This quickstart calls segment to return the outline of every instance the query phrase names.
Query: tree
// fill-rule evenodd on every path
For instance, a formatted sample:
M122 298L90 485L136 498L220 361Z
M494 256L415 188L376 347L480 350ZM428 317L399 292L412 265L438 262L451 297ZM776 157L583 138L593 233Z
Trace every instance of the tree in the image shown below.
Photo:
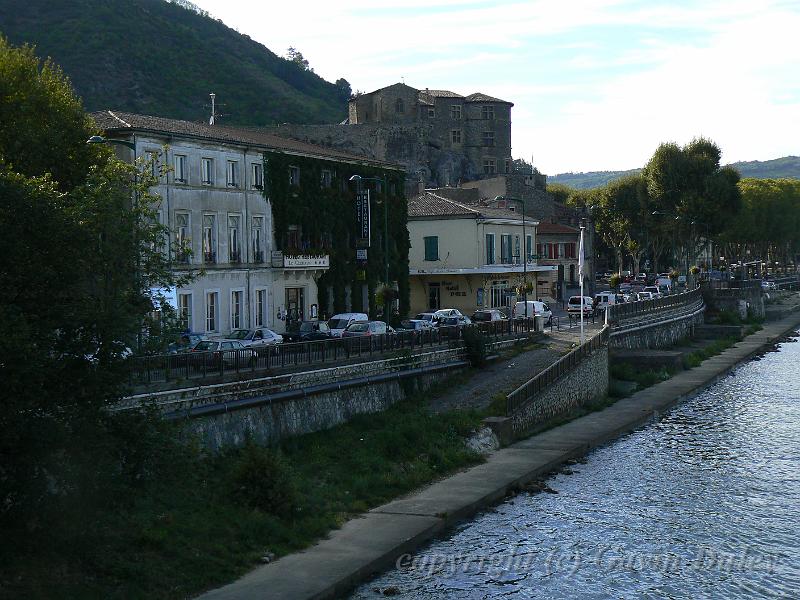
M311 68L307 59L305 59L303 55L300 51L293 47L289 47L286 54L285 58L291 62L297 65L302 69L307 71L314 72L313 68Z
M42 115L37 121L33 111L11 124L3 123L0 138L0 252L3 258L0 280L5 299L0 305L0 378L3 382L0 422L0 519L7 528L26 526L26 514L43 520L48 507L57 515L53 499L90 493L96 477L89 462L74 459L98 442L110 417L105 409L124 390L127 347L131 347L146 314L154 309L152 288L174 284L162 249L167 237L165 228L156 222L154 209L160 199L148 193L153 181L144 169L118 161L108 147L87 149L86 139L96 130L90 121L77 113L80 104L65 79L49 64L41 66L28 48L17 49L0 45L0 73L15 73L0 97L0 114L9 114L15 106L35 105ZM77 474L75 464L84 464L88 470ZM27 141L22 147L15 139L15 135ZM67 166L64 157L77 159Z
M339 98L344 101L348 101L352 95L352 89L350 84L345 78L341 78L335 81L335 85L337 88L337 93Z
M96 131L62 71L49 60L41 64L31 47L12 48L0 34L0 159L14 171L29 177L41 177L49 174L62 192L82 183L91 165L97 162L103 153L96 148L85 144L86 139Z

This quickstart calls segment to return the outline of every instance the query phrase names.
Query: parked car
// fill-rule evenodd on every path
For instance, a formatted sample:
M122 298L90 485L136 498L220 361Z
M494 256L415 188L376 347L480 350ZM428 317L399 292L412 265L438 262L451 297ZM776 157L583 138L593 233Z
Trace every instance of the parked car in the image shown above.
M765 280L761 282L761 286L763 290L777 290L778 288L777 284L773 281L767 281Z
M650 291L643 291L637 293L637 300L639 301L650 300L654 299L653 293Z
M552 317L552 313L549 307L546 303L539 301L528 300L527 312L528 318L532 318L535 316L543 316L545 324L549 324ZM512 318L517 319L525 319L526 310L525 301L516 302L512 310Z
M644 292L650 292L652 296L652 298L661 298L663 294L662 294L660 289L659 286L646 286L643 291Z
M331 339L330 329L326 321L303 321L294 325L283 334L284 341L287 342L313 341Z
M593 299L589 296L573 296L568 299L567 310L568 314L572 316L579 315L583 312L584 316L591 316L594 314Z
M408 320L401 321L400 325L396 331L397 335L404 337L412 337L416 340L425 339L432 334L430 332L434 331L435 327L430 322L425 320L410 319Z
M414 318L414 320L423 320L429 322L432 326L436 326L438 323L438 318L434 312L425 312L417 314Z
M257 351L260 351L283 342L283 336L267 328L258 328L254 329L233 330L227 339L236 340L240 341L245 347L249 347Z
M186 331L180 334L180 338L175 342L169 345L167 350L169 354L180 354L190 352L197 343L206 339L205 334Z
M459 317L463 316L461 312L457 309L449 308L441 309L435 311L434 315L439 319L447 317Z
M647 282L647 273L641 272L636 276L636 280L645 283Z
M196 364L204 362L208 366L219 366L220 362L225 366L233 366L237 364L240 366L251 366L255 364L258 356L255 350L245 347L240 340L204 340L197 343L191 350L192 362Z
M481 309L474 312L471 318L473 322L479 323L484 322L491 322L508 320L508 317L501 311L497 309Z
M356 321L348 326L342 334L342 338L359 337L366 337L380 335L384 335L394 330L392 330L384 321Z
M442 337L456 338L460 337L464 326L471 325L472 321L467 317L463 315L453 316L445 317L440 320L439 326Z
M329 319L327 323L332 337L342 338L342 332L352 323L358 321L368 321L370 317L365 313L341 313L335 315Z

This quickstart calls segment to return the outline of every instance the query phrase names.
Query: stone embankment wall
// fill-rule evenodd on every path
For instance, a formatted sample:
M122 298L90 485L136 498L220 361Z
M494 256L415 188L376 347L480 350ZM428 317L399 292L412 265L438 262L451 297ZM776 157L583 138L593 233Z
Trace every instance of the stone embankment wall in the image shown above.
M590 401L602 398L608 394L609 382L609 351L607 346L598 349L588 356L572 371L555 382L535 398L518 409L511 417L514 438L521 438L539 426L557 417L570 414Z
M748 313L752 316L759 318L765 317L765 305L763 299L763 294L761 288L747 288L741 289L737 288L723 289L705 289L703 295L708 305L717 310L722 310L739 313L741 303L745 301Z
M678 311L662 314L656 317L637 322L628 322L616 328L611 332L609 344L612 348L639 349L654 349L671 347L680 341L688 337L693 337L696 326L703 324L705 307L702 302L687 307L682 311Z

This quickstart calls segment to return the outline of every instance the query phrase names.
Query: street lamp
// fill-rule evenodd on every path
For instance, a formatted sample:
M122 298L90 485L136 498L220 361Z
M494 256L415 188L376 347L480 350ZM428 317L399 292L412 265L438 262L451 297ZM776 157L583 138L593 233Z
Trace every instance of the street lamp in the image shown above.
M528 261L527 248L526 225L526 204L524 198L519 198L500 196L496 196L495 201L504 200L502 199L520 202L522 205L522 229L523 241L522 245L523 263L523 286L524 314L526 321L528 317L527 290L527 265Z
M384 255L385 281L387 288L390 284L389 277L389 246L388 223L388 186L385 179L378 177L365 177L355 174L349 178L349 181L355 181L357 185L357 190L360 191L363 181L370 181L381 182L386 189L387 199L383 202L384 206ZM389 320L388 300L384 299L384 311L387 324ZM378 201L376 196L376 203Z

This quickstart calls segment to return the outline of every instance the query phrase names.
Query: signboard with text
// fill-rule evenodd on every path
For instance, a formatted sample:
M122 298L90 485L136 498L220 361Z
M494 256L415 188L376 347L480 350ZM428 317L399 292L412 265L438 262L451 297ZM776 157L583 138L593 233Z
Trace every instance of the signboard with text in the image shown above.
M356 208L357 220L359 225L358 236L356 240L356 248L369 248L371 241L371 233L369 191L365 189L357 192L356 197Z

